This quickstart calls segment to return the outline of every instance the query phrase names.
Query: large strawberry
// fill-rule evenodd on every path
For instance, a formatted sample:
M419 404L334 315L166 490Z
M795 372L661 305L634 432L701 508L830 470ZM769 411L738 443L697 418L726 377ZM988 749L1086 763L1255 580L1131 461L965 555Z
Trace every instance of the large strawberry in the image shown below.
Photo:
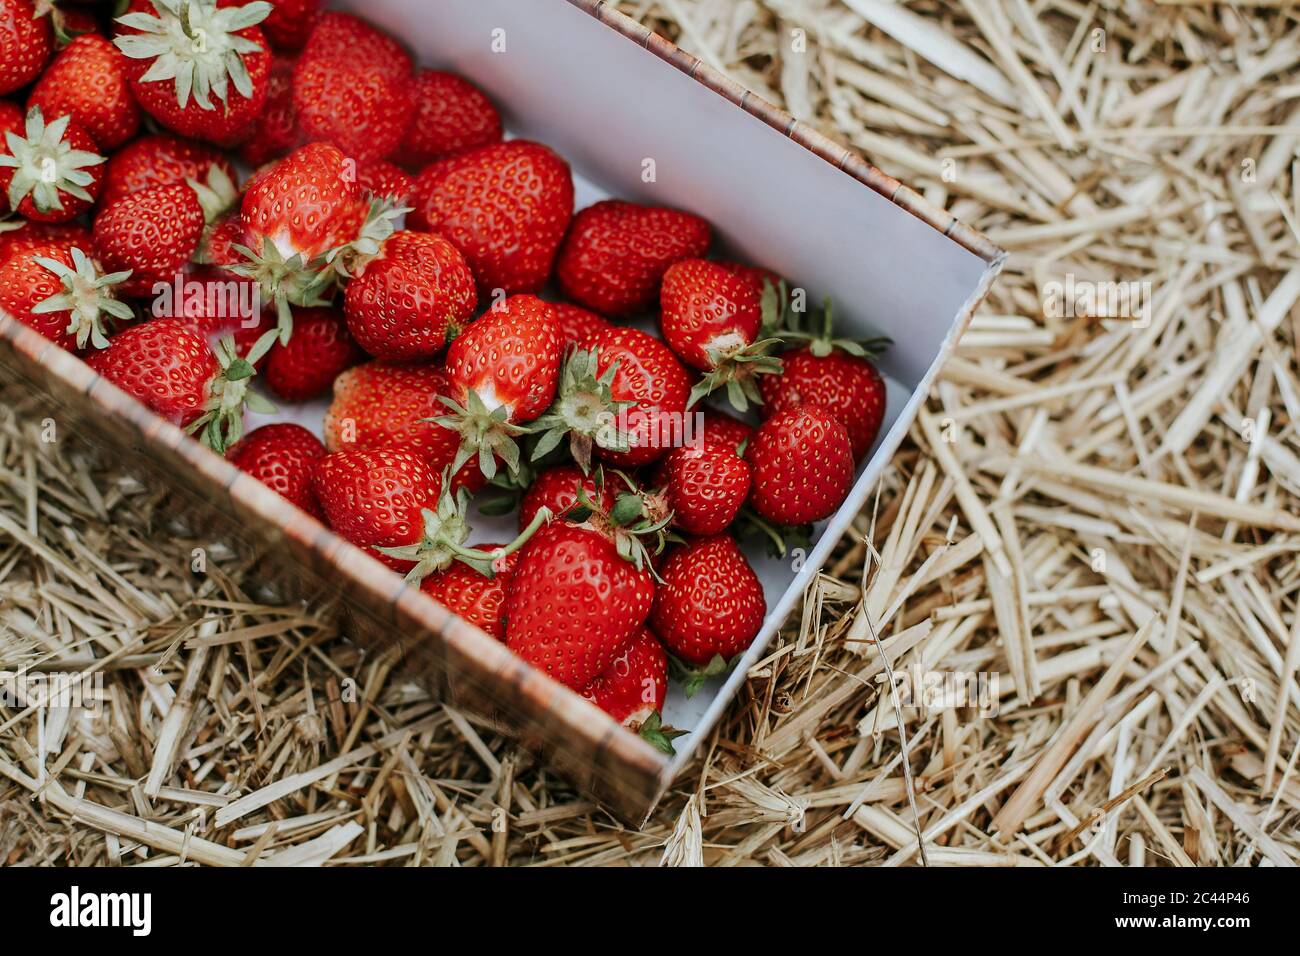
M566 296L583 305L607 315L624 315L652 305L665 272L675 262L703 255L711 242L711 226L702 218L674 209L639 205L618 200L603 200L577 213L556 264L557 279Z
M504 643L506 639L506 628L503 611L508 585L521 553L516 551L506 556L494 569L490 577L468 564L458 561L424 578L420 588L453 613L473 624L491 636ZM478 546L481 551L490 552L504 549L504 545L486 544Z
M721 448L694 449L684 447L673 450L665 460L667 504L673 513L673 525L694 535L711 535L720 533L729 527L748 497L751 481L750 469L747 463L734 452Z
M515 140L471 149L430 165L417 176L414 209L409 218L410 227L440 233L456 245L467 259L485 296L499 289L508 294L539 291L550 276L555 256L572 216L574 191L569 164L548 148L533 142Z
M489 98L468 80L454 73L425 70L416 75L413 90L415 109L414 116L402 142L399 158L404 165L418 168L456 151L498 142L502 139L502 119Z
M759 337L765 329L775 329L780 313L778 290L766 282L760 288L750 277L738 274L724 265L700 259L686 259L672 265L663 276L660 294L660 326L666 342L688 367L707 373L692 391L690 405L724 385L730 402L737 410L746 411L750 402L762 403L756 380L760 375L780 373L782 361L769 353L779 340Z
M109 339L108 346L86 360L93 370L164 417L194 434L206 445L221 454L243 435L243 407L267 414L275 409L249 388L257 362L273 340L269 335L262 338L246 359L236 356L232 339L223 339L214 353L205 339L182 320L156 319L126 329Z
M341 314L332 307L295 309L295 333L287 344L276 343L267 355L263 373L267 386L279 397L296 402L312 399L328 391L338 376L364 360L366 356L348 333L346 324Z
M5 95L28 85L40 74L54 49L54 38L51 20L46 7L31 0L0 0L0 95Z
M107 39L96 34L87 34L78 37L57 54L33 90L28 105L39 106L46 116L72 115L75 121L90 134L99 147L107 151L116 149L135 135L140 125L141 113L130 90L126 57Z
M7 257L0 256L0 313L7 313L67 349L108 346L104 324L109 317L127 321L134 317L131 308L114 297L114 288L127 278L127 273L104 274L82 249L59 241L48 240L26 246L21 252Z
M684 732L662 728L661 713L667 692L667 657L662 646L649 629L643 628L608 668L581 690L582 695L607 713L615 720L637 733L658 749L670 755L674 753L670 739Z
M10 131L5 134L5 152L0 153L0 190L6 194L9 207L28 219L49 222L67 222L89 209L99 194L104 174L101 165L105 161L94 141L68 114L47 123L39 106L28 110L22 133Z
M533 295L517 295L507 298L469 326L449 346L445 364L452 395L442 400L450 411L435 420L460 436L460 448L452 468L457 469L476 457L483 475L490 479L496 474L496 459L501 458L513 473L519 469L519 453L514 438L525 431L521 426L535 419L545 411L555 396L562 358L562 346L552 307Z
M326 455L325 449L318 439L302 426L286 422L266 425L253 430L228 450L227 457L231 462L306 512L322 520L324 516L311 485L311 478L318 461Z
M344 309L351 335L369 354L384 360L429 359L441 352L449 338L456 337L472 317L477 301L474 277L462 254L444 238L426 233L397 231L382 242L376 255L359 266L345 290Z
M745 453L752 470L751 504L761 517L778 525L800 525L830 517L844 501L853 484L854 460L849 435L843 424L828 410L812 405L797 405L772 415L757 430Z
M396 62L379 62L359 57L351 50L341 55L320 53L311 42L296 63L293 78L293 105L299 129L306 140L332 143L359 161L378 159L391 155L400 145L414 113L413 84L410 59L403 51Z
M250 135L266 101L271 60L270 48L257 24L265 19L272 6L263 0L242 4L212 0L131 0L128 13L117 20L121 30L114 43L131 61L128 66L132 92L142 108L166 128L183 135L229 147Z
M100 201L101 207L106 207L127 196L152 187L182 185L191 180L207 183L214 167L233 181L235 172L229 160L222 152L211 145L164 134L142 136L120 149L107 162Z
M127 270L132 274L122 287L126 295L142 297L151 294L157 283L172 284L199 247L204 227L204 213L195 190L187 184L149 188L132 194L102 208L95 220L94 233L96 254L105 267L113 271Z

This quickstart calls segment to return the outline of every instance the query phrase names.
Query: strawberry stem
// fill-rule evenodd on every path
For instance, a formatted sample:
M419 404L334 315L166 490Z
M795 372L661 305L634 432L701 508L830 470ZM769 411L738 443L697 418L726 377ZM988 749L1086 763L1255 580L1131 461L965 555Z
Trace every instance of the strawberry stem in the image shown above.
M514 438L527 433L528 429L509 421L510 409L503 404L490 411L477 392L471 389L467 391L464 406L448 396L438 396L439 400L451 410L450 414L420 420L439 425L459 434L461 441L451 467L454 474L472 458L477 456L480 470L487 479L492 480L497 474L497 457L506 463L510 475L517 475L520 468L519 448Z
M616 401L612 395L612 385L619 363L615 362L602 374L598 374L598 351L577 349L567 359L563 369L556 399L549 410L532 424L530 431L541 436L531 456L535 462L555 448L567 436L573 458L585 474L590 474L593 446L612 451L627 452L631 446L628 435L618 427L618 415L635 403L628 401Z
M31 310L36 314L69 311L69 321L65 333L75 337L77 348L85 348L88 342L98 349L106 348L109 343L105 335L104 316L130 321L134 314L131 307L113 297L113 288L132 275L130 270L104 275L79 247L73 247L70 254L73 261L72 269L59 260L36 256L33 260L56 276L61 282L63 291L42 301Z
M637 730L638 735L660 751L670 756L675 756L676 752L672 743L673 739L685 735L688 731L676 729L662 724L662 717L658 711L654 711L645 720Z

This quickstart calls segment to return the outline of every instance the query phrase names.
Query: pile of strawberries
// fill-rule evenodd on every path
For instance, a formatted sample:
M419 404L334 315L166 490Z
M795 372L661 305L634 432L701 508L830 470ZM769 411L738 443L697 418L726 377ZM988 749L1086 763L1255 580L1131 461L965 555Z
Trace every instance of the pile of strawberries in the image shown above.
M885 386L861 344L832 338L829 307L811 329L783 279L764 269L709 259L711 224L687 212L609 199L576 212L569 163L540 143L504 139L497 107L462 76L416 68L400 42L353 16L317 10L318 0L131 0L114 19L117 4L0 0L0 308L86 360L92 368L532 662L664 748L672 733L659 724L670 659L690 687L721 671L755 639L767 611L761 585L734 536L755 531L781 549L790 531L830 516L844 500L885 414ZM244 413L311 399L333 392L321 440L297 424L270 424L244 434ZM471 497L484 513L517 511L520 536L507 544L469 546ZM760 424L752 424L703 402L713 392ZM659 337L627 323L657 313Z

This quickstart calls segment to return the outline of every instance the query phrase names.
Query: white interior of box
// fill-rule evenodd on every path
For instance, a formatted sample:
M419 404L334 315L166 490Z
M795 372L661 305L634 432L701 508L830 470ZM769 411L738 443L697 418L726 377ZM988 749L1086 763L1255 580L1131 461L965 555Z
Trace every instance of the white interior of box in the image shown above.
M665 723L692 732L677 741L676 767L685 763L757 660L874 486L876 478L903 439L965 306L982 294L991 267L970 251L564 0L355 0L332 5L352 9L406 41L423 65L460 71L486 90L502 111L511 135L545 141L574 166L578 209L608 195L691 210L711 220L725 255L774 269L809 290L811 302L833 297L840 333L859 338L887 334L895 341L880 363L889 385L889 408L881 435L840 513L818 526L813 549L795 572L791 561L768 559L756 547L748 552L764 584L769 611L763 630L735 670L688 700L674 687L665 709ZM326 401L283 407L273 419L297 421L319 434ZM514 518L478 518L473 541L507 540L514 535ZM654 160L655 182L642 181L647 160Z

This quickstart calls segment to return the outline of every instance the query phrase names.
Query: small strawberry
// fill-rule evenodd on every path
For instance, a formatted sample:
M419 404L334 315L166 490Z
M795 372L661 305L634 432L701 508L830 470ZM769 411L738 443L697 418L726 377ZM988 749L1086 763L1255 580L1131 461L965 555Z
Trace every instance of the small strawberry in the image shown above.
M728 663L750 645L762 627L767 609L762 584L742 552L729 534L696 539L671 551L662 566L650 625L671 653L694 670L687 674L686 693L691 696L703 681L722 672Z
M357 181L363 192L376 199L385 199L397 206L406 206L413 200L415 185L411 176L398 167L384 160L373 160L366 162L359 162L357 168Z
M65 348L106 347L105 322L109 317L129 321L134 315L129 306L114 297L114 288L127 278L127 273L104 274L81 248L58 241L47 241L44 245L36 243L9 257L0 256L0 313L7 313Z
M386 360L428 359L434 357L471 320L478 299L473 275L462 254L444 238L426 233L397 231L382 242L375 256L362 263L345 289L344 310L350 332L359 345L375 357Z
M565 348L572 346L586 349L593 336L613 326L610 322L596 313L568 303L552 303Z
M460 448L452 466L454 471L477 456L480 470L490 480L496 473L496 459L503 459L512 473L519 469L519 453L514 438L526 431L520 426L539 417L554 400L562 358L562 346L551 305L531 295L514 295L500 302L462 332L448 348L445 366L451 385L451 397L441 399L451 412L438 417L435 422L460 435Z
M96 34L87 34L78 37L56 55L32 91L27 105L40 107L45 116L71 115L74 121L90 134L98 146L106 151L115 150L136 135L141 121L141 112L131 92L128 77L128 59L108 39Z
M650 630L643 628L609 667L580 691L581 695L595 704L617 721L640 735L658 749L670 755L675 753L670 740L684 732L661 728L661 713L667 692L667 657L663 648Z
M548 148L533 142L514 140L470 149L430 165L416 179L414 209L409 218L409 227L441 234L461 250L477 278L480 292L486 295L499 288L508 294L538 292L549 278L555 256L572 216L574 192L569 164Z
M604 480L600 472L587 476L577 467L570 465L557 465L541 472L528 488L523 496L519 510L519 523L521 527L527 526L544 506L556 517L563 518L580 504L580 490L603 511L610 511L615 503L614 483Z
M680 451L698 452L720 450L742 457L754 430L752 426L722 411L707 406L688 414L685 423L691 431L684 435L674 450L655 464L652 474L652 484L662 488L669 483L668 462Z
M303 47L317 22L321 0L269 0L274 8L260 25L267 39L277 50L298 51Z
M847 429L832 413L818 406L800 405L788 408L769 417L757 430L744 455L752 470L751 504L762 518L779 525L801 525L828 517L836 511L848 495L854 480L854 459Z
M720 448L695 450L683 447L672 450L665 460L667 505L672 509L674 525L686 532L701 536L719 534L730 526L748 497L751 481L749 465L732 451Z
M296 310L294 335L286 345L276 342L268 353L263 371L266 384L277 396L292 402L306 401L327 392L338 376L364 360L366 356L349 334L343 316L333 308L305 308Z
M152 293L157 283L171 284L199 247L204 227L204 213L194 188L184 184L148 188L132 194L102 208L94 222L95 253L106 268L115 271L130 270L131 276L123 285L124 294L142 297Z
M414 112L413 85L409 59L403 54L406 69L397 70L390 64L361 59L352 53L340 56L328 56L313 52L309 47L298 60L293 74L293 104L299 129L305 140L332 143L359 162L380 159L394 153L401 143Z
M286 155L304 142L298 126L293 96L293 77L296 61L279 55L273 57L268 82L265 106L255 121L254 131L239 147L240 158L250 166L257 167Z
M95 141L67 114L47 124L39 106L28 111L22 133L7 132L5 136L6 151L0 154L0 191L6 192L9 207L28 219L47 222L67 222L89 209L98 195L102 184L104 157L98 154Z
M74 246L86 250L93 249L93 240L89 230L77 223L41 223L21 219L11 223L0 223L0 264L10 257L18 255L30 255L37 250L53 245L69 253Z
M711 241L711 228L705 220L691 214L668 208L645 206L617 200L605 200L578 212L556 263L557 279L566 297L606 315L621 316L652 305L666 270L677 261L704 255Z
M457 74L423 69L415 78L413 91L415 106L414 116L403 140L399 156L405 166L420 167L459 150L500 142L502 138L502 119L489 98L473 84Z
M780 314L777 288L765 284L760 290L750 277L735 274L725 266L701 259L686 259L672 265L663 276L660 297L661 306L660 325L666 342L688 367L707 373L691 392L690 406L719 387L726 386L728 399L735 408L744 412L751 401L762 404L757 384L757 376L780 373L781 361L769 353L779 340L759 337L765 328L775 328Z
M311 477L318 461L326 455L326 451L318 439L302 426L285 422L262 426L252 431L228 450L227 457L231 462L318 520L323 520L324 516L311 485Z
M46 7L31 0L0 0L0 95L5 95L26 86L39 76L54 50L54 38L51 20Z
M258 26L273 8L264 0L239 5L215 0L131 0L126 14L117 19L120 29L114 44L131 60L127 67L133 94L141 107L164 127L185 136L225 146L235 145L251 134L266 101L271 61L270 47Z
M190 180L207 183L214 166L232 181L235 173L228 157L210 145L164 134L145 136L133 141L114 154L107 162L100 201L101 209L142 190L154 187L183 185Z
M107 346L86 360L94 371L168 420L195 434L210 448L222 454L243 435L243 407L265 414L275 409L248 388L257 362L273 340L269 335L262 338L247 358L236 357L233 340L224 338L215 351L187 323L173 319L155 319L126 329L111 338Z
M502 643L506 641L506 625L502 614L509 582L521 554L517 551L508 555L490 578L464 562L454 562L443 570L432 573L421 581L421 589L453 613L474 625ZM481 551L492 552L506 547L502 545L486 544L478 546Z

